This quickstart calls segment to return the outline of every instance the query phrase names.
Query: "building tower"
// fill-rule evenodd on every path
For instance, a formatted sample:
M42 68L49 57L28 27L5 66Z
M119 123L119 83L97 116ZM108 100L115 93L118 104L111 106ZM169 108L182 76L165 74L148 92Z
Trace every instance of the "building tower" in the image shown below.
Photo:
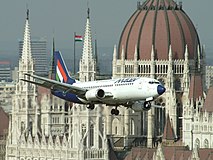
M162 136L167 113L169 115L176 137L181 137L182 127L182 119L181 119L183 111L184 97L188 97L189 90L186 88L190 86L190 80L192 73L196 72L196 73L201 75L202 81L204 80L204 71L205 63L203 63L204 52L200 47L200 42L198 34L191 20L183 10L182 3L177 4L176 2L172 0L168 2L167 0L147 0L142 4L138 1L137 9L129 19L121 34L118 48L114 48L113 65L113 78L127 77L134 76L150 77L158 79L166 88L166 92L154 102L158 105L165 106L164 109L155 108L154 111L150 111L149 114L142 117L142 121L146 123L144 128L141 134L147 137L147 146L152 148L153 140Z
M108 150L105 132L105 130L103 126L103 119L102 112L103 108L101 105L97 105L92 111L89 109L87 105L74 104L72 108L71 120L71 124L70 128L72 132L71 133L71 139L73 146L79 146L79 149L83 151L88 150L89 151L84 153L88 157L90 153L89 150L91 148L101 151L104 153L104 159L108 159ZM79 79L81 82L90 81L94 81L96 78L96 61L93 55L92 44L92 39L90 23L90 16L89 9L88 7L86 25L84 38L83 51L82 57L79 64ZM98 157L94 157L92 158L96 158Z
M83 82L86 81L92 81L96 79L96 60L94 59L92 45L92 39L90 23L90 17L89 13L90 11L88 7L87 15L88 13L86 24L84 39L83 50L82 58L80 59L79 68L79 80Z
M36 89L35 85L30 84L20 80L20 79L28 77L24 74L33 74L34 72L34 64L31 53L30 33L29 18L29 8L27 11L27 16L25 24L24 35L22 54L19 63L18 78L16 86L16 92L13 101L12 115L12 119L10 122L10 126L14 126L10 129L10 134L9 136L11 139L10 143L18 145L19 141L20 143L20 138L36 135L38 131L38 118L37 109L38 111L36 100L37 98Z

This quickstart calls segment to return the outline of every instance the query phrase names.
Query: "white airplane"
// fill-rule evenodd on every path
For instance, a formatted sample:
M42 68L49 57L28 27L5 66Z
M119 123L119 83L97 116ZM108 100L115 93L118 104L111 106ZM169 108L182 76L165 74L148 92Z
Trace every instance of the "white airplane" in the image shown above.
M84 82L80 82L70 77L66 66L60 52L56 51L54 54L54 62L56 74L55 75L55 80L42 77L36 75L26 74L26 78L21 80L28 82L50 89L52 94L58 97L71 102L82 104L87 104L89 109L94 109L94 104L105 104L109 106L116 106L111 110L111 114L118 115L120 111L116 108L121 105L128 108L132 108L133 110L138 111L149 110L151 107L151 102L164 93L166 89L158 80L149 78L141 77L136 77L124 78L105 80Z

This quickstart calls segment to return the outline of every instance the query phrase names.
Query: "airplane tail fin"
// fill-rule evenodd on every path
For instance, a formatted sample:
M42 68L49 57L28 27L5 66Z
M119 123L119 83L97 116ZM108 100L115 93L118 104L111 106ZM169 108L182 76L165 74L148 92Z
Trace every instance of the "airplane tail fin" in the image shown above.
M54 53L54 57L55 73L55 80L60 82L63 83L67 83L71 84L75 83L75 79L71 78L68 71L62 56L60 52L59 51L55 51Z

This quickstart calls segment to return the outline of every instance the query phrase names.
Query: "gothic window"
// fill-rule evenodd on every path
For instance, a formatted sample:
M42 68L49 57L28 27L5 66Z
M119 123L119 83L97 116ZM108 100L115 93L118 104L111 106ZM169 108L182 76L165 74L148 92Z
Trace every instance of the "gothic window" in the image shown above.
M29 132L32 136L33 130L33 125L31 120L29 123Z
M25 129L25 125L23 121L21 123L21 135L23 133Z
M135 133L135 123L133 117L130 121L130 135L134 135Z
M90 129L90 146L94 146L94 126L95 125L91 124Z
M112 123L112 134L116 135L120 134L118 132L120 131L118 130L120 125L119 120L116 118L115 118Z
M180 79L176 79L175 82L175 90L180 91L181 89L181 83Z
M22 108L25 108L26 103L25 105L25 99L22 99Z
M31 108L32 108L32 100L30 98L28 101L28 107Z
M117 73L120 73L121 71L121 67L119 66L117 66Z
M69 125L67 123L65 126L65 133L68 133L69 129Z
M195 141L195 146L194 147L199 149L200 147L200 140L197 138Z
M64 109L65 107L65 113L66 111L65 115L67 115L68 114L69 106L68 102L65 102Z
M84 142L83 142L84 145L86 145L86 136L85 136L85 133L86 133L86 125L85 124L82 124L82 138L84 138ZM84 137L85 137L85 138Z
M165 73L165 65L163 65L163 73Z
M205 139L204 142L204 146L205 148L209 148L209 143L207 139Z

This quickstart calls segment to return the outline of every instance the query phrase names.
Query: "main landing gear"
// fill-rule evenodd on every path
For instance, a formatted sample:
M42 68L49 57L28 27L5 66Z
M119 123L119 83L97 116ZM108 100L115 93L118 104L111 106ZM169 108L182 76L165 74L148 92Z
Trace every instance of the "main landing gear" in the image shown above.
M91 110L92 110L96 107L95 106L94 104L89 104L89 106L87 108Z
M111 110L111 114L114 115L119 115L119 110L117 108L117 106Z

